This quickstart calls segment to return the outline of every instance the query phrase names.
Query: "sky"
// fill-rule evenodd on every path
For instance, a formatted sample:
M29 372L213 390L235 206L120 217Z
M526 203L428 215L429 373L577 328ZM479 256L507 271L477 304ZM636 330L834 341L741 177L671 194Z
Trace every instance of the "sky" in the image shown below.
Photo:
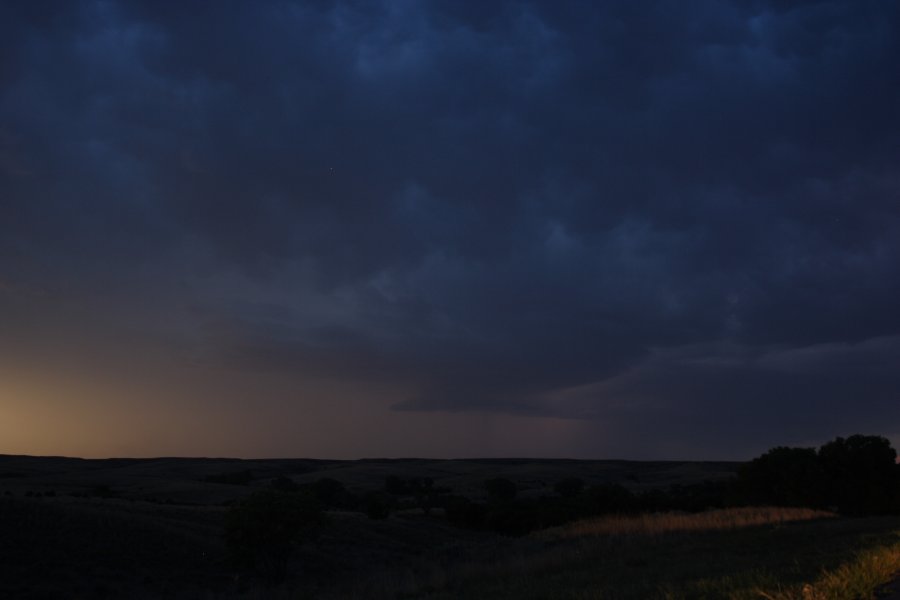
M878 434L900 443L900 3L879 1L494 1L390 0L167 2L14 0L0 3L0 453L86 456L389 457L540 457L744 460L777 445L816 446L840 434Z

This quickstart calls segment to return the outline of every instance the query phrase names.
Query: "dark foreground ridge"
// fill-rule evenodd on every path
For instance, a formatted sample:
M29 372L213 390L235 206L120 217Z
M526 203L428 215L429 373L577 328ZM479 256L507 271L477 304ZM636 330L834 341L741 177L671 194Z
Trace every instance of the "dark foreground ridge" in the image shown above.
M530 459L516 458L494 459L362 459L358 460L286 459L183 458L179 457L93 459L0 455L0 491L69 494L90 494L98 488L106 488L116 497L129 500L156 501L178 504L218 504L239 499L255 487L264 486L279 477L288 477L298 484L310 483L327 476L356 491L381 490L387 477L430 478L436 487L448 487L465 495L484 495L483 479L501 477L516 481L521 496L551 492L558 480L577 476L587 484L619 484L637 490L733 478L741 462L721 462Z
M360 589L348 589L348 581L362 582L366 598L538 598L561 590L575 598L601 586L615 586L614 598L647 598L664 590L681 589L670 597L693 597L692 587L714 575L722 578L721 593L703 596L728 598L738 589L792 585L843 565L861 552L897 544L900 478L895 451L884 437L851 435L814 448L775 448L748 463L721 462L525 459L376 459L354 460L191 458L87 459L0 455L0 598L241 597L280 589L289 596L327 598L360 597ZM558 581L550 588L534 586L549 567ZM670 532L650 543L636 532L649 529ZM809 522L779 530L757 530L800 518ZM742 523L708 530L688 523ZM709 556L705 562L675 560L696 554ZM477 566L501 561L495 574ZM855 518L835 520L835 512Z

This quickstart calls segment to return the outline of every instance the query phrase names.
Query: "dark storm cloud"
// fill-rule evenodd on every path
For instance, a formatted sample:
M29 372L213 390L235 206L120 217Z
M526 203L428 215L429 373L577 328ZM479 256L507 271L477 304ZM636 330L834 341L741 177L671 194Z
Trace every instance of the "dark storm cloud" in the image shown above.
M786 430L823 402L816 430L828 435L853 413L881 414L896 432L900 421L887 407L900 393L897 379L826 361L800 372L759 367L759 357L849 347L867 347L867 361L895 355L895 345L879 343L900 331L900 76L900 6L882 2L503 2L94 2L6 3L0 12L0 291L48 287L104 313L114 296L117 310L152 330L169 327L177 345L202 347L208 358L237 367L411 382L420 392L396 405L407 410L490 410L608 420L637 433L652 413L702 429L711 414L723 421L747 413L763 430L767 385L776 388ZM660 356L679 356L701 347L727 361L738 351L758 357L737 366L683 367L660 374ZM602 394L582 394L576 408L566 401L572 389L606 390L614 383L625 412L608 411Z

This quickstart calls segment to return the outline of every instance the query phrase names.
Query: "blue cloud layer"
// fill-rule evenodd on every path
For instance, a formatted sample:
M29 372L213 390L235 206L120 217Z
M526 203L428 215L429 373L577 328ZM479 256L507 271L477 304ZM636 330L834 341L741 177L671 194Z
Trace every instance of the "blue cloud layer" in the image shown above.
M347 378L409 381L420 391L396 405L405 410L480 410L614 420L635 433L654 415L764 415L770 410L759 383L778 397L787 429L827 395L830 408L816 429L826 436L862 415L881 414L892 433L900 427L887 399L899 399L899 381L861 368L844 352L804 372L770 376L756 367L687 369L658 386L659 353L679 354L701 346L728 358L735 347L754 355L868 343L867 361L895 355L896 345L873 342L900 335L900 77L900 6L882 2L564 2L334 2L185 3L85 2L6 3L0 10L0 272L8 328L23 335L54 311L53 304L26 302L12 289L53 289L58 302L83 303L96 314L91 331L119 328L105 308L115 298L117 316L137 329L169 329L173 347L203 346L207 359L239 369L274 369ZM617 402L633 405L628 418L603 411L615 381ZM575 403L561 401L572 389L595 390Z

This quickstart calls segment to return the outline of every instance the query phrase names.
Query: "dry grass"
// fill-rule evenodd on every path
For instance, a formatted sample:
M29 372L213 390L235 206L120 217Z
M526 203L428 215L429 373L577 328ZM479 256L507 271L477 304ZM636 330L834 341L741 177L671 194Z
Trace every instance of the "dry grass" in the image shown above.
M634 516L606 516L581 520L562 526L545 530L533 535L541 539L566 539L590 536L633 535L657 535L675 532L694 532L737 529L755 526L834 517L834 513L803 508L766 507L749 507L716 510L699 513L663 513Z
M693 597L758 599L763 597L758 590L778 587L778 578L756 568L757 561L739 555L744 552L774 555L783 551L770 537L773 525L834 517L833 513L804 509L758 507L710 511L694 514L670 513L629 517L610 517L591 519L536 533L495 549L490 559L431 565L432 569L387 573L361 586L321 597L345 600L419 598L432 600L500 598L683 598ZM793 556L787 551L786 561L793 571ZM662 540L652 536L672 533ZM709 535L737 537L704 537ZM667 592L670 582L676 584Z
M820 578L812 583L772 592L757 590L759 597L769 600L854 600L873 599L877 589L890 581L900 572L900 543L895 545L862 552L854 561L844 564L833 570L824 572Z

